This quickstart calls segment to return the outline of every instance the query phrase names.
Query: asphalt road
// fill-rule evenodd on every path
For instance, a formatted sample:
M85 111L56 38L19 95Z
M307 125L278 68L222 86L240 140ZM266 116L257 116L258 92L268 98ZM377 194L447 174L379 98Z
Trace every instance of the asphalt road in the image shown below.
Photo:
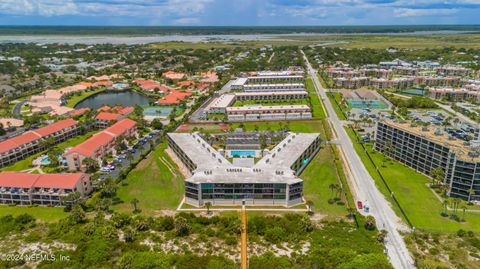
M130 165L130 163L131 163L140 158L141 155L146 152L150 149L150 140L154 142L161 135L159 134L155 135L153 135L153 138L147 141L143 146L143 151L140 151L138 148L135 153L126 153L132 155L132 161L130 161L126 158L121 161L121 165L120 166L117 164L115 165L115 169L108 173L102 174L99 178L100 182L108 177L110 177L114 179L117 179L121 171Z
M25 100L23 101L22 101L16 104L13 110L13 114L16 116L20 116L21 114L21 109L23 105L24 104L29 101Z
M331 123L337 135L337 140L340 146L340 149L345 157L352 175L352 190L357 199L368 203L370 210L370 214L375 217L378 229L385 229L388 233L385 245L389 259L393 266L398 269L403 268L415 268L413 260L408 251L404 241L398 230L406 228L401 220L395 213L388 202L380 191L376 187L373 179L368 172L354 148L352 143L335 112L332 105L318 79L316 70L313 69L305 55L304 57L307 64L308 71L314 82L317 93L323 100L328 113L328 119Z

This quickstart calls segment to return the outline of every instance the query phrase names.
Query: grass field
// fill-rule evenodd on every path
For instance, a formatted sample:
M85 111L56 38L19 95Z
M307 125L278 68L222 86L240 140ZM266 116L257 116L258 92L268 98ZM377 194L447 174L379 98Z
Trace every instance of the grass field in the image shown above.
M355 48L367 48L382 49L392 47L398 48L417 49L447 47L477 48L480 44L480 34L446 34L418 35L389 35L385 34L357 35L340 35L320 36L311 35L309 36L300 36L288 37L292 44L301 42L305 44L317 44L326 43L330 46L334 47Z
M340 107L341 97L339 93L327 93L327 95L331 102L333 108L339 119L345 120L346 118L344 114L342 112L342 108ZM346 108L343 108L343 110L344 112Z
M426 184L430 181L428 177L413 170L396 161L387 161L383 167L381 167L383 155L373 150L370 145L367 145L368 151L379 168L389 186L415 228L422 229L433 232L454 232L460 229L469 230L480 232L480 213L467 213L465 216L466 222L460 223L450 219L442 217L440 214L444 208L441 203L435 196ZM353 132L348 128L347 131L354 144L356 150L369 172L376 182L376 184L385 196L393 205L393 207L398 215L403 217L398 207L393 204L393 200L384 184L376 172L374 167L363 150L360 144L356 143L356 139Z
M322 124L322 120L303 120L301 121L285 121L263 122L249 122L243 123L244 127L246 131L252 131L258 128L258 130L268 130L277 131L288 125L291 131L295 132L310 133L320 133L322 136L322 138L325 138L325 131ZM233 123L229 125L233 128L239 128L242 124L242 123Z
M0 216L11 215L15 216L27 213L42 221L49 222L53 222L66 217L68 213L64 212L62 207L48 207L38 206L34 207L22 206L14 206L0 205Z
M169 157L165 152L166 144L161 144L154 149L145 159L140 162L134 170L130 172L125 180L121 184L117 192L117 196L123 203L116 204L112 208L121 212L132 212L132 207L131 202L134 197L139 200L138 206L146 215L153 215L160 210L174 210L179 205L184 193L184 179L178 171L178 167Z
M309 93L310 103L311 101L311 107L313 111L312 116L315 118L321 119L325 119L326 117L324 109L322 104L316 92L313 82L311 78L308 78L305 83L307 92Z
M106 90L106 88L102 87L92 91L85 91L80 93L82 94L78 95L74 95L69 98L68 99L66 105L67 106L73 108L80 102L85 99L93 95Z
M318 213L327 215L330 218L334 218L345 217L347 214L346 205L330 204L329 205L328 200L335 197L335 194L330 190L329 186L332 184L339 184L339 179L337 175L336 167L334 161L334 154L329 146L324 146L310 163L300 176L304 181L304 199L313 201L313 210Z

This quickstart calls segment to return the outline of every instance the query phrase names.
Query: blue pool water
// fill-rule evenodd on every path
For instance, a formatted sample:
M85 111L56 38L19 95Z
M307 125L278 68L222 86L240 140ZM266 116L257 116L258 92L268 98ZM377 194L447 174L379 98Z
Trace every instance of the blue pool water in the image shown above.
M43 158L42 158L40 163L43 165L49 165L50 163L48 156L47 156Z
M232 150L231 152L231 156L246 157L251 157L256 156L256 152L255 151L245 150Z

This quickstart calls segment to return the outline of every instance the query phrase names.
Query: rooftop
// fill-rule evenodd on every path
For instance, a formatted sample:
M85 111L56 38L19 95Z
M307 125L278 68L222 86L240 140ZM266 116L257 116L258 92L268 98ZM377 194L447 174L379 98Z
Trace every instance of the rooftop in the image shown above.
M122 115L115 113L104 112L100 112L95 118L95 119L103 121L114 121L119 119Z
M320 134L301 134L289 133L287 137L274 148L269 155L264 157L254 165L250 167L243 167L239 165L234 165L226 159L216 150L211 146L197 133L169 133L168 136L178 145L197 167L192 176L187 181L195 183L230 183L234 180L236 182L253 183L286 183L290 184L303 181L294 175L294 171L290 168L293 164L304 151Z
M407 121L403 122L388 120L387 119L384 123L409 133L426 138L438 144L449 148L456 153L456 157L465 161L474 162L480 162L480 156L472 157L469 153L473 153L475 149L471 146L465 143L465 141L458 139L450 139L446 132L437 127L431 126L425 128L422 126L413 125L412 123Z
M73 189L78 182L87 174L81 173L59 174L33 174L18 172L0 172L0 187L28 188L50 188L69 189Z

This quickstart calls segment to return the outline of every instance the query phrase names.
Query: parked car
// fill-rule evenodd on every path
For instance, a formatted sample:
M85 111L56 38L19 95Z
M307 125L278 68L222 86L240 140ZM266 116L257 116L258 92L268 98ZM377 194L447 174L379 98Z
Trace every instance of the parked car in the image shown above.
M362 201L357 201L357 205L358 209L362 209L363 208L363 204Z

